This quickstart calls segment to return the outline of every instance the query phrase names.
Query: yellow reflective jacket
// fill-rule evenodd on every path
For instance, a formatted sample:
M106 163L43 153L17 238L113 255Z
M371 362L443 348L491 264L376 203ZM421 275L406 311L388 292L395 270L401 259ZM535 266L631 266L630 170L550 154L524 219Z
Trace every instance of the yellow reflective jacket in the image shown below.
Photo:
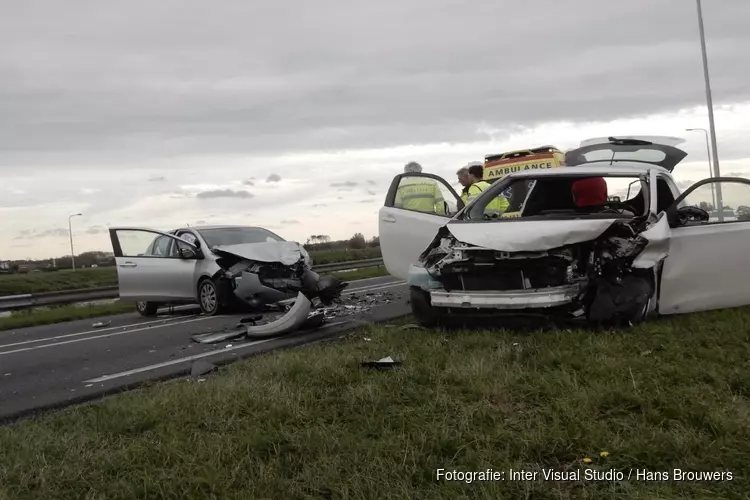
M465 204L466 204L474 199L492 185L486 181L482 180L473 184L461 194ZM488 203L485 209L485 213L499 215L505 212L509 206L508 200L502 196L498 196Z
M406 178L401 181L397 190L394 205L397 208L401 208L423 212L445 215L445 202L441 191L436 181L426 178Z

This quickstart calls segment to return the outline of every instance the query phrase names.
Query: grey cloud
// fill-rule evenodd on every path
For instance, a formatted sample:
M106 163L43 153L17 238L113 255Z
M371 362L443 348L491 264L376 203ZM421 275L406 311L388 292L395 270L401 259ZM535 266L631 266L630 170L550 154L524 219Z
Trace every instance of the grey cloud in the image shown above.
M70 235L67 229L57 228L37 232L27 232L23 235L19 234L20 235L14 239L31 239L54 238L66 238Z
M297 220L290 219L280 220L280 224L285 225L290 225L299 224L301 223Z
M255 185L254 181L248 179L243 182L244 185L251 186L255 186Z
M108 231L105 227L97 225L98 226L93 226L89 227L86 231L86 234L94 235L99 234L105 233Z
M164 176L155 176L148 179L149 182L162 182L166 180Z
M367 194L373 196L377 195L377 192L376 192L372 190L366 190Z
M196 225L202 225L206 224L206 221L204 220L200 220L195 222Z
M367 180L367 183L370 185L376 185L376 182L372 180Z
M222 2L220 9L195 0L182 2L133 0L111 12L103 6L74 1L46 4L44 16L20 2L9 2L0 23L0 143L4 165L59 163L96 166L114 157L126 159L184 154L238 154L383 146L477 139L476 127L483 122L507 132L549 120L603 120L705 104L694 5L683 0L605 2L600 0L466 3L443 0L410 0L396 4L326 0L325 7L298 2L293 6L298 15L289 17L287 5ZM750 58L744 56L750 41L750 1L703 3L715 104L738 102L750 98ZM573 29L529 29L541 16ZM518 20L497 29L497 18ZM267 38L271 24L276 35L271 45ZM138 37L132 37L132 26L138 24ZM471 36L457 26L471 26Z
M238 198L247 199L255 197L253 194L247 191L234 190L228 189L223 189L221 190L212 190L200 192L196 195L197 198L202 199L225 198Z
M279 182L281 181L281 177L278 174L272 173L266 180L267 183L272 183Z
M354 181L347 181L343 182L335 182L330 184L331 187L355 187L359 184L358 183Z
M360 203L372 203L376 201L373 199L363 199L365 200L361 200Z
M723 173L722 172L722 176L727 177L739 177L744 178L748 176L749 175L745 172L730 172L725 174Z
M682 190L683 190L693 185L697 181L689 180L686 180L682 181L676 181L677 186Z
M322 207L327 207L328 205L324 203L319 203L311 205L313 206L311 207L315 208Z

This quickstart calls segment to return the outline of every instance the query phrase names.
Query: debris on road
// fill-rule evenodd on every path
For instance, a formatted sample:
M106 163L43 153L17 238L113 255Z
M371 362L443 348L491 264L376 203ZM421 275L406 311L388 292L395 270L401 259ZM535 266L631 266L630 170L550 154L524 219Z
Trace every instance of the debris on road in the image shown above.
M364 367L367 367L379 369L383 370L387 369L391 369L402 364L400 361L394 361L391 355L376 361L365 361L360 364Z
M103 321L93 323L92 326L94 328L99 328L107 326L111 324L111 320L105 322L101 322Z
M223 329L215 332L211 332L193 335L192 338L195 342L207 344L217 343L242 337L246 335L247 329L245 325L240 324L235 326Z

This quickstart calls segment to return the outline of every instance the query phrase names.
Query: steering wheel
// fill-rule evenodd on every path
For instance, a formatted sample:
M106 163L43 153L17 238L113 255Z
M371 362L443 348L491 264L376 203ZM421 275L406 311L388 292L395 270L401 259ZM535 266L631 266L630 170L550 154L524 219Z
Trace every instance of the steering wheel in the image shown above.
M695 206L687 206L681 208L677 210L677 217L680 225L684 225L690 222L705 222L709 221L710 217L709 213L705 210Z

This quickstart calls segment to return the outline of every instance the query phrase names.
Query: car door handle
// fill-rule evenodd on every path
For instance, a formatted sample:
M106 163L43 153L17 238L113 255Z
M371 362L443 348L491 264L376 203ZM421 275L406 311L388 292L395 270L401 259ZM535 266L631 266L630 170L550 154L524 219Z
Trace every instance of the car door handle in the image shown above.
M125 262L121 264L120 263L120 267L137 267L137 264L133 262Z
M395 223L396 221L396 219L394 217L390 216L386 216L381 218L381 220L384 222Z

